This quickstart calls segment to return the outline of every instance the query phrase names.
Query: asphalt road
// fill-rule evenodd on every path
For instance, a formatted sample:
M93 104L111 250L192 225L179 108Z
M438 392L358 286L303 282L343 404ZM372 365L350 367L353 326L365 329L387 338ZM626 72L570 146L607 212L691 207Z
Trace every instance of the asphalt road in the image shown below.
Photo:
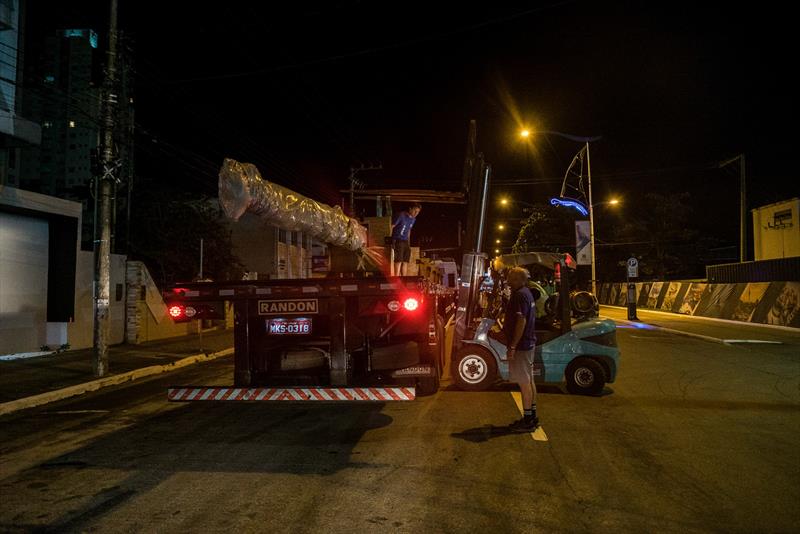
M600 398L570 396L553 387L544 388L539 400L540 413L549 441L535 441L530 434L508 435L499 428L519 416L508 387L476 394L449 389L411 403L342 405L269 403L239 404L168 404L164 398L167 384L229 384L232 363L225 359L0 419L0 531L196 532L249 531L284 532L356 531L361 532L615 532L795 532L800 519L800 344L796 335L771 332L784 344L731 346L622 324L618 336L623 355L619 378Z

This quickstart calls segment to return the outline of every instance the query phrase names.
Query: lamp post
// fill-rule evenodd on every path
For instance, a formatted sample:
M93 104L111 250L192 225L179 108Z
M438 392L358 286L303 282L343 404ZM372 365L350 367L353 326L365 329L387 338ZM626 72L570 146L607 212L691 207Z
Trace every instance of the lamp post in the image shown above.
M592 201L591 167L590 158L590 143L601 139L601 136L579 136L551 130L537 130L536 133L547 135L553 135L577 142L585 144L587 163L588 193L588 206L590 226L591 273L591 281L592 293L597 294L596 287L596 266L595 249L594 226L594 219ZM531 137L533 132L526 128L519 132L520 137L526 139Z

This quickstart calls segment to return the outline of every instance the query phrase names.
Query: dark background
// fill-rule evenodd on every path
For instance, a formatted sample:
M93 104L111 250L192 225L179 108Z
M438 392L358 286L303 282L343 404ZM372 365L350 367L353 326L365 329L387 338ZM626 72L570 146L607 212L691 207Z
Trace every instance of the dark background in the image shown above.
M134 57L137 135L137 175L178 188L215 195L217 169L225 156L255 163L267 178L329 203L340 203L351 164L382 162L384 170L358 175L369 187L460 189L468 120L478 120L478 148L494 166L493 200L505 194L533 203L558 193L564 171L579 146L562 138L537 136L529 146L515 136L522 125L604 138L591 147L596 202L618 195L624 203L597 213L598 241L613 234L646 192L688 193L693 227L724 249L738 244L738 168L713 169L714 163L742 152L747 154L749 208L798 195L790 145L792 70L789 17L776 6L645 2L536 2L508 6L399 2L210 2L120 1L120 24ZM97 28L105 45L108 13L106 1L29 2L27 51L34 58L45 34L59 27ZM464 209L425 206L412 238L430 246L452 245L456 220ZM491 205L492 224L524 216L518 207L504 212L494 201ZM514 240L504 236L504 248Z

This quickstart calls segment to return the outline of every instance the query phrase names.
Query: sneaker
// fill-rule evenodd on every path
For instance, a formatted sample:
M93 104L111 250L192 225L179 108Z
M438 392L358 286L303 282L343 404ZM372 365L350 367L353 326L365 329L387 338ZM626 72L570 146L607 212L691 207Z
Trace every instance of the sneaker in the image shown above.
M522 418L510 424L508 427L510 431L522 433L531 432L535 431L539 424L538 418L533 418L527 419L523 416Z

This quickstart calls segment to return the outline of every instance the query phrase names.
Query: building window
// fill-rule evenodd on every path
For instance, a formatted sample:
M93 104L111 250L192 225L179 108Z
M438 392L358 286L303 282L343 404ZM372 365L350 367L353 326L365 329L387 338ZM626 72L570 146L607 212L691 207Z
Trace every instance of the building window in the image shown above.
M71 128L75 128L76 126L76 122L74 120L70 120L69 123L69 127Z
M773 228L784 228L792 226L792 209L788 209L775 212L773 216Z

